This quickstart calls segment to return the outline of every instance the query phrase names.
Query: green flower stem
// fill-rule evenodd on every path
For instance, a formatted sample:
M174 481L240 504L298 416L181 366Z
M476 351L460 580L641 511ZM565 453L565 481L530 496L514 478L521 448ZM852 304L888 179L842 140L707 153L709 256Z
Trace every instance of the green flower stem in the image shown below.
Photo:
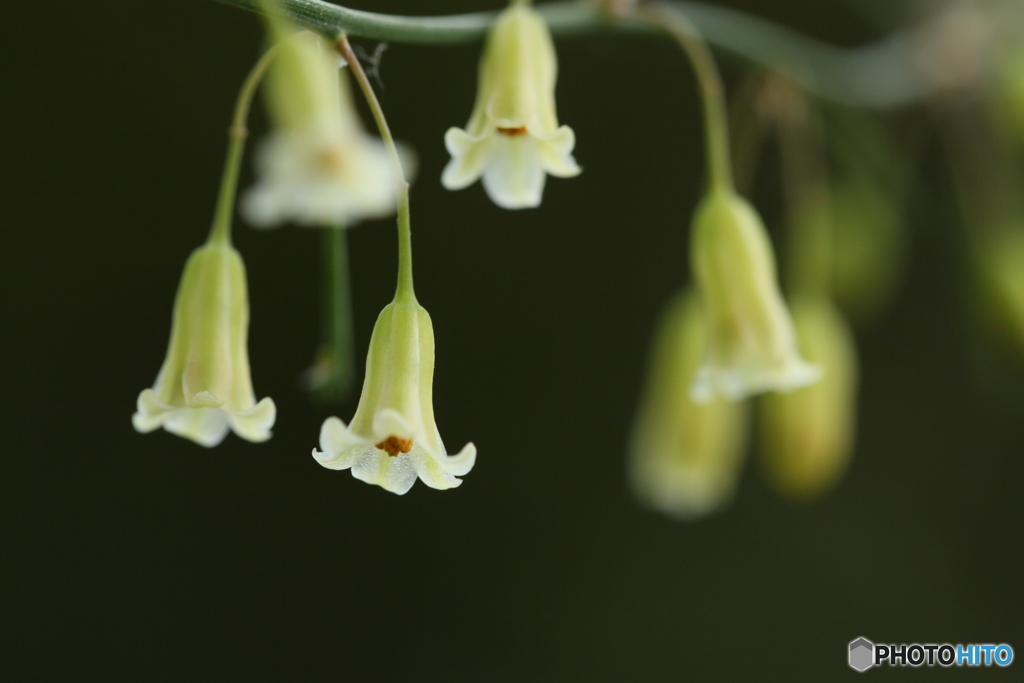
M250 71L244 82L237 98L231 125L228 132L229 138L229 145L213 222L207 242L211 244L231 244L231 227L240 166L248 131L246 123L254 94L261 80L277 51L277 46L273 46L263 54Z
M411 227L409 207L409 184L405 176L398 150L378 99L357 57L351 48L346 36L342 35L336 41L337 48L347 62L362 91L369 106L392 162L396 181L399 261L395 302L414 303L416 299L413 287L412 268Z
M878 107L902 106L922 100L931 94L931 87L914 67L913 50L909 38L898 34L861 48L845 49L831 46L772 22L731 9L697 2L672 1L667 3L685 13L711 44L758 64L783 73L800 86L824 98L853 106ZM446 16L397 16L354 10L319 0L279 0L291 19L297 24L333 37L344 34L390 42L447 45L481 41L498 13L483 12ZM611 20L596 3L586 0L563 0L538 4L537 9L556 36L579 35L611 30L651 31L644 23ZM226 4L258 12L258 0L218 0Z
M725 102L724 89L720 75L710 50L697 29L688 18L675 8L659 2L649 2L641 5L631 16L664 30L676 41L686 54L694 69L701 92L704 111L705 134L710 188L714 190L734 191L729 144L728 121Z

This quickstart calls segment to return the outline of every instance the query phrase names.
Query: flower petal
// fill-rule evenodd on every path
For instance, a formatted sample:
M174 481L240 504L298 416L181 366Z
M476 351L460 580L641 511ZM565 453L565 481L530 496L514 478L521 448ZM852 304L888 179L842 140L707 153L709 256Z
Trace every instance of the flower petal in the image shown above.
M711 401L716 394L730 401L741 401L748 397L770 391L786 393L813 384L821 377L822 373L820 368L799 358L794 352L793 357L781 367L760 367L753 362L738 366L728 367L718 367L709 362L703 363L698 370L690 391L691 399L697 403L705 404Z
M167 414L174 409L160 400L152 389L145 389L140 394L137 400L137 411L132 418L133 427L140 433L149 433L161 427Z
M439 462L434 459L425 449L418 449L413 451L411 461L419 478L429 487L439 490L445 490L459 486L463 481L444 470Z
M483 185L490 199L500 207L508 209L534 208L540 205L546 178L539 154L537 141L528 134L511 136L507 135L497 135L492 138L491 143L492 148L487 157L487 162L483 175Z
M373 447L369 447L357 457L352 467L352 475L356 478L370 484L378 485L395 494L403 495L412 487L416 480L417 474L409 454L405 454L395 457L389 456L382 451Z
M371 443L357 436L337 417L329 417L322 425L319 442L322 452L314 449L312 455L321 465L330 469L341 470L347 469L352 466L357 456L368 448L373 448Z
M448 130L445 136L445 144L452 158L444 170L442 176L442 185L448 190L458 190L467 187L476 181L482 174L488 158L489 141L485 138L472 136L460 129L452 127Z
M443 470L448 473L457 476L462 476L468 473L472 469L475 464L477 452L474 444L471 442L466 444L460 452L452 456L433 457L434 459Z
M220 408L182 408L174 410L166 415L163 425L166 430L174 434L191 440L205 447L213 447L222 442L230 429L227 414Z
M230 426L236 435L251 442L262 442L267 440L272 436L271 431L276 419L276 407L271 397L265 397L255 406L249 410L237 412L226 411Z
M575 135L573 130L568 126L563 125L548 137L538 137L538 147L541 163L546 172L557 177L573 177L579 174L582 170L577 163L572 154L575 143Z
M421 436L414 429L406 418L394 408L385 408L376 413L373 420L373 431L375 438L382 440L392 436L397 438L418 440Z

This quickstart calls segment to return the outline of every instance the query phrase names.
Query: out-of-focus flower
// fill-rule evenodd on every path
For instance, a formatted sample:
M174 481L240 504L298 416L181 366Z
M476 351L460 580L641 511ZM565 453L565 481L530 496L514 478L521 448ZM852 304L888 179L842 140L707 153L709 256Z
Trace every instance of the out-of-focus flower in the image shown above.
M338 470L351 469L353 476L397 494L405 494L418 478L434 489L448 489L462 484L457 477L469 473L475 462L477 448L470 442L455 456L448 457L435 423L432 402L432 383L434 364L434 340L432 324L427 311L414 300L406 302L396 300L382 310L372 334L363 389L355 415L348 427L337 417L328 418L322 426L319 451L313 450L313 457L324 467Z
M1024 351L1024 230L1019 226L1011 226L1002 230L994 231L979 239L976 257L976 269L981 287L982 302L995 326L1011 344Z
M442 176L442 184L451 191L465 188L481 177L487 194L499 206L510 210L540 206L547 173L559 177L575 177L581 170L572 155L576 137L570 127L558 125L554 96L557 68L554 45L544 20L526 4L513 4L500 15L491 30L480 66L477 101L466 129L450 128L445 137L446 146L452 157Z
M856 323L868 323L877 318L897 292L906 268L909 237L905 215L907 196L914 177L913 169L901 147L883 127L861 115L850 113L832 120L829 142L836 159L837 175L820 183L827 186L829 209L824 230L828 235L829 293L844 313Z
M801 347L807 358L822 368L823 376L817 383L786 394L769 394L760 399L760 435L762 459L765 473L780 492L795 498L809 498L823 493L836 483L845 470L852 452L856 420L857 364L855 345L847 325L832 303L823 297L813 296L795 300L791 308L794 322Z
M704 349L705 337L698 302L693 293L686 292L676 296L666 308L656 335L643 397L634 423L629 449L629 474L634 491L639 498L665 514L684 519L696 518L724 507L733 496L747 439L747 405L715 398L704 404L694 403L689 391Z
M395 207L395 177L384 147L380 141L366 134L355 111L347 76L339 71L340 57L330 44L312 32L300 35L274 11L277 3L264 0L269 40L278 45L265 85L266 99L275 129L257 151L256 165L259 179L243 198L241 209L247 220L260 227L272 227L287 221L313 226L344 226L360 219L390 215Z
M153 388L141 392L132 422L137 431L147 433L160 427L207 447L218 445L230 429L246 440L260 442L269 439L276 415L275 403L268 397L256 403L250 375L247 340L249 314L245 270L241 257L230 244L211 242L194 251L187 262L175 302L170 342L166 358Z
M698 208L694 218L691 250L694 270L699 288L707 333L705 353L692 386L691 396L698 402L709 402L716 394L733 401L767 391L790 391L814 382L821 373L800 357L791 319L778 287L774 255L764 226L752 206L732 191L714 187Z

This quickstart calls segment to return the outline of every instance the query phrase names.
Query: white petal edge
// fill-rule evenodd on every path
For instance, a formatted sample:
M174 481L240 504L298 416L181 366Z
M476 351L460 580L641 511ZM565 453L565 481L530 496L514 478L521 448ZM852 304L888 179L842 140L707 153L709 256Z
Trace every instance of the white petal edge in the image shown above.
M268 440L272 435L271 430L276 420L276 405L270 397L265 397L252 408L248 410L235 412L231 411L226 411L231 428L237 436L250 442L259 443Z
M204 447L211 448L221 443L230 430L229 420L224 410L217 408L179 408L166 414L163 425L164 429L173 434L191 440Z
M441 180L442 184L446 189L455 191L463 189L474 183L483 174L488 158L487 150L481 146L487 145L488 141L483 137L474 137L462 130L454 127L449 129L445 135L445 144L452 158L443 171Z
M222 442L230 429L227 416L221 408L178 408L162 402L152 389L146 389L140 393L137 403L137 410L132 419L134 428L141 433L149 433L160 427L173 434L190 440L205 447L213 447Z
M545 171L553 176L565 178L573 177L580 174L582 170L572 155L575 144L575 133L569 126L561 126L555 133L548 137L538 137L540 159Z
M322 424L319 442L322 451L313 450L312 454L319 464L329 469L340 470L348 469L354 464L356 456L373 445L370 442L353 434L343 421L336 417L330 417Z
M387 490L398 495L403 495L411 489L418 476L409 453L393 457L375 448L369 448L359 455L351 468L353 477L370 484L378 485Z
M785 369L774 371L765 370L753 371L741 368L723 368L704 363L698 370L690 391L691 398L695 403L705 404L709 402L717 395L729 401L738 402L752 396L771 391L785 393L813 384L821 378L822 372L818 366L798 358L786 364Z

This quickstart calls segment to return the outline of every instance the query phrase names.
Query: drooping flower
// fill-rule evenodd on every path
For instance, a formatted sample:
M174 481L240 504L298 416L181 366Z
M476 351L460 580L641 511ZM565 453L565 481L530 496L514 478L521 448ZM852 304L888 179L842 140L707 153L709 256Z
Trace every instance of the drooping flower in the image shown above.
M245 194L240 208L248 221L260 227L272 227L288 221L310 226L346 226L357 220L389 215L395 208L395 178L383 144L365 133L355 110L347 75L338 71L341 63L338 53L325 40L311 33L300 35L274 11L276 3L263 0L270 41L278 45L265 85L266 101L275 128L257 151L258 182Z
M354 477L400 495L406 493L418 478L434 489L449 489L461 484L459 477L469 472L476 461L476 447L470 442L455 456L448 456L435 423L432 400L432 384L434 365L434 340L432 324L428 312L413 299L392 302L382 310L372 334L363 389L355 415L348 427L337 417L328 418L323 424L320 435L320 450L313 450L313 457L324 467L338 470L351 469Z
M487 195L500 207L509 209L532 208L540 205L547 173L559 177L573 177L581 171L572 154L576 139L572 129L558 124L554 96L557 73L557 62L553 42L545 22L529 5L516 3L502 12L491 30L480 65L477 99L466 129L452 128L447 131L444 142L452 158L442 176L442 184L449 190L463 189L482 177Z
M692 387L692 397L699 402L709 401L716 394L733 401L767 391L789 391L813 383L821 373L800 357L791 318L779 291L773 251L763 224L752 206L732 191L714 186L699 207L694 217L691 248L694 271L700 292L708 337L704 356Z
M633 489L639 498L661 512L680 519L693 519L722 508L731 501L738 480L747 441L747 412L745 404L726 401L716 397L704 404L693 402L689 391L702 356L705 338L698 300L690 291L676 295L665 310L656 337L642 399L633 427L629 450L629 473Z
M226 242L211 241L194 251L187 262L175 301L170 342L166 358L153 387L141 392L132 422L137 432L148 433L160 427L207 447L218 445L230 429L246 440L260 442L269 439L276 415L275 403L268 397L256 402L250 374L247 345L249 311L244 263L238 252Z
M809 360L819 365L823 371L821 379L814 384L786 394L768 394L760 399L760 426L762 463L766 476L783 493L796 498L807 498L819 495L835 484L847 467L853 447L856 417L857 359L852 334L836 307L823 296L804 296L794 301L791 309L798 337Z

